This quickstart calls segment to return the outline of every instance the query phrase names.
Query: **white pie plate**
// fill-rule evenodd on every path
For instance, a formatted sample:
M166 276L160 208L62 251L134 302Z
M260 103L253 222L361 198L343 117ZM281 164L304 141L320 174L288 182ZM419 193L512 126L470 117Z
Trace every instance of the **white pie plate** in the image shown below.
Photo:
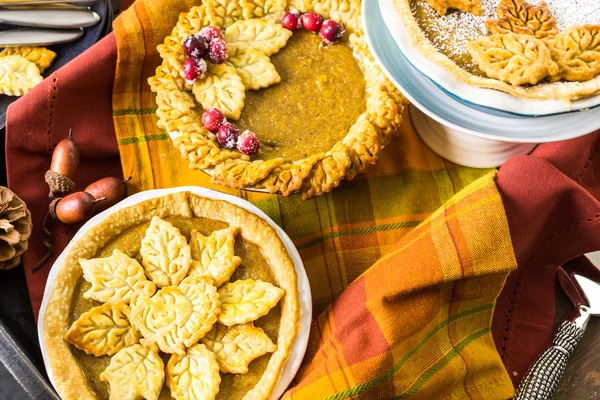
M500 91L472 86L458 79L449 71L430 60L415 47L402 19L398 14L392 0L379 0L382 14L386 25L390 33L400 50L412 65L430 79L445 92L460 101L503 111L522 116L538 116L559 114L589 109L600 105L600 95L596 95L569 102L562 100L537 100L523 99Z
M308 343L312 313L312 301L309 281L300 256L291 239L280 227L261 210L247 201L240 198L201 187L191 186L152 190L138 193L128 197L119 203L92 218L79 230L70 243L56 260L50 271L46 285L38 319L38 336L46 370L52 385L56 388L48 357L48 353L44 339L44 329L43 318L56 277L70 249L88 230L97 225L113 212L132 206L150 199L178 192L188 192L211 199L226 201L242 208L256 215L270 224L276 231L293 261L298 278L298 290L301 310L300 323L298 334L293 344L291 354L284 367L282 375L271 397L274 400L282 396L294 377L303 359Z

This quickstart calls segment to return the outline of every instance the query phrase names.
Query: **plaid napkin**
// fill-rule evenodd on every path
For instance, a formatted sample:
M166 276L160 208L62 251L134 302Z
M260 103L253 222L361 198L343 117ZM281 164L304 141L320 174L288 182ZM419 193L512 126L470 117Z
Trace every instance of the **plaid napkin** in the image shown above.
M378 164L367 173L321 197L306 201L297 196L289 197L235 190L213 185L205 173L189 169L165 131L156 126L155 102L147 81L161 61L155 49L176 23L179 13L190 8L195 2L139 0L114 23L118 52L117 68L113 90L113 116L124 176L134 175L131 188L135 191L184 185L200 185L231 193L250 200L276 221L290 236L300 252L311 283L315 320L312 326L309 348L301 369L285 398L311 399L320 398L340 399L358 395L362 398L385 399L399 397L432 398L511 398L513 386L495 348L490 329L495 302L509 271L516 267L506 218L494 178L496 172L459 167L440 158L423 145L408 122L404 124L401 134L385 149Z

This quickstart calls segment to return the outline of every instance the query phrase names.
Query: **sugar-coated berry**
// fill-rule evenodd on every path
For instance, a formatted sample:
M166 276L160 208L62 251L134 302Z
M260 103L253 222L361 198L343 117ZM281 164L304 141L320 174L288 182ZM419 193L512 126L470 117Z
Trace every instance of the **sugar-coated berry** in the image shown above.
M214 39L210 42L209 49L209 59L212 63L217 64L221 64L225 62L228 57L228 49L225 40L221 38L216 38L218 39Z
M300 21L300 17L299 13L295 10L293 10L288 12L283 16L282 21L282 25L287 29L294 31L300 28L302 25Z
M185 52L188 56L200 59L201 58L205 57L208 51L208 42L203 38L196 35L192 35L183 40L183 47Z
M216 108L209 108L205 110L202 116L202 122L205 128L215 133L219 128L226 120L224 115L222 111Z
M322 25L319 32L320 36L321 36L326 44L331 44L337 42L342 38L345 31L341 24L333 20L326 20Z
M218 141L223 147L231 149L235 148L238 140L239 135L239 131L237 127L233 124L229 122L223 122L219 128L218 127L217 138Z
M183 74L188 83L192 83L199 79L203 79L205 75L207 68L206 62L202 59L198 59L193 57L189 57L185 62L183 66Z
M307 30L311 32L319 32L320 29L323 23L323 18L319 15L315 13L310 12L302 14L301 19L302 26Z
M207 43L210 43L213 39L222 38L223 38L223 35L220 29L216 27L212 26L208 26L201 29L198 35L206 40Z
M244 154L248 155L252 155L258 152L260 146L259 141L257 137L252 131L246 130L238 137L237 142L237 146L238 150Z

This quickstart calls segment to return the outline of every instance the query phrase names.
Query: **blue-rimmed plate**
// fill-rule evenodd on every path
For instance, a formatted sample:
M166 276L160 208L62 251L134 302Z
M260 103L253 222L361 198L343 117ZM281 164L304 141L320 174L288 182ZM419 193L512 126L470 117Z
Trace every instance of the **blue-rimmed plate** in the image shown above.
M410 64L397 45L387 28L377 0L364 0L362 4L362 17L366 40L372 53L388 77L411 102L431 118L453 129L479 137L498 141L526 143L543 143L569 139L584 135L600 128L600 107L580 112L531 118L518 116L503 112L490 112L485 109L472 108L450 97L423 74Z

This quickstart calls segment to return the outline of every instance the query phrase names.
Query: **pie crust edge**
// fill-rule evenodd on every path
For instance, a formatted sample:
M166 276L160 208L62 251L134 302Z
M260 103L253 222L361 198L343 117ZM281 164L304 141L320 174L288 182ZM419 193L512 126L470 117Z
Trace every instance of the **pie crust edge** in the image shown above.
M364 75L366 85L365 90L366 108L345 137L326 152L314 154L302 160L287 162L280 158L265 160L249 161L248 157L238 152L221 148L213 135L202 126L199 115L194 111L195 103L193 98L183 90L185 82L178 72L186 58L180 44L185 37L196 32L198 28L209 24L221 27L229 20L239 20L237 16L225 15L216 17L208 11L201 11L197 8L205 5L208 9L217 0L205 0L201 6L194 7L186 13L182 13L172 32L158 48L163 61L149 81L152 91L156 92L158 125L168 131L176 147L188 161L190 168L203 170L214 167L213 182L239 189L252 186L287 195L300 191L304 199L320 195L337 187L343 179L350 180L376 162L383 147L387 145L401 124L403 107L408 103L383 73L368 50L360 22L360 0L322 1L288 1L287 6L303 12L315 10L325 17L332 17L344 24L350 33L350 46L358 64ZM248 0L219 0L220 9L245 7ZM270 18L268 12L260 18Z
M527 87L516 86L491 78L477 76L470 73L460 67L449 58L437 50L425 36L412 13L410 7L411 0L392 0L398 14L404 23L414 47L418 50L429 60L448 71L456 78L470 85L483 88L494 89L521 98L536 100L559 100L570 101L600 93L600 75L588 81L582 82L557 82Z
M86 378L68 344L63 338L69 327L69 315L76 285L83 273L78 262L79 258L90 258L111 239L131 226L150 221L153 216L167 217L176 215L187 217L199 216L226 222L239 228L239 234L249 241L260 247L262 255L271 264L278 267L273 269L278 285L287 292L281 301L281 313L280 328L277 340L277 350L273 353L261 378L254 387L245 395L244 399L263 399L268 397L278 382L284 366L289 356L299 328L300 308L297 287L297 278L293 262L276 232L268 223L251 213L227 202L205 198L188 192L180 192L152 199L115 212L83 235L69 250L66 258L56 277L43 318L45 342L50 366L57 390L63 399L97 399L87 382Z

